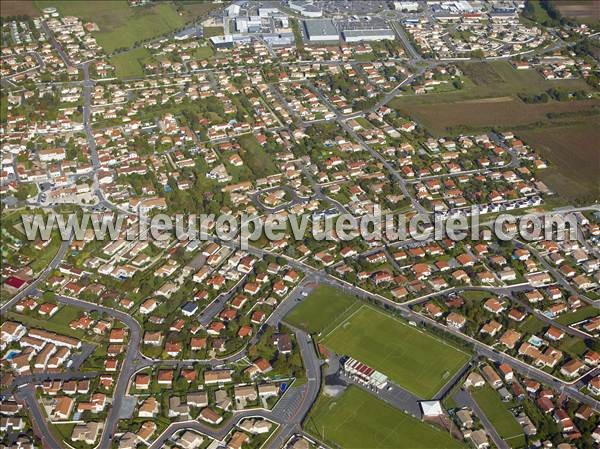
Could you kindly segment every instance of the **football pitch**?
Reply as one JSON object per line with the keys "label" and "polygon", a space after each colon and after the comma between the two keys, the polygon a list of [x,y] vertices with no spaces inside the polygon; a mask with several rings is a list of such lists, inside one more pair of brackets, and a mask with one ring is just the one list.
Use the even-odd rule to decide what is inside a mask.
{"label": "football pitch", "polygon": [[357,298],[346,293],[338,289],[325,285],[320,285],[311,292],[309,296],[305,299],[286,316],[286,321],[295,326],[303,329],[310,333],[319,333],[326,329],[343,315],[350,312],[353,308],[359,304]]}
{"label": "football pitch", "polygon": [[409,449],[445,449],[464,448],[465,446],[451,437],[449,433],[435,428],[428,424],[421,422],[384,402],[355,386],[351,386],[337,398],[320,397],[305,423],[305,429],[333,447],[342,447],[346,449],[382,448]]}
{"label": "football pitch", "polygon": [[390,380],[424,399],[431,399],[469,359],[468,354],[420,330],[405,324],[389,315],[367,306],[363,306],[343,321],[323,338],[323,344],[340,355],[348,355],[387,375]]}

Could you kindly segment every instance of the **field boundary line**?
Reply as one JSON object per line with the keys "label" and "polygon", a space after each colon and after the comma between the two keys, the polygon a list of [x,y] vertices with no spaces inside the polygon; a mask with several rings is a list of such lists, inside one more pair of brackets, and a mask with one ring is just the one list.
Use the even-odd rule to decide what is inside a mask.
{"label": "field boundary line", "polygon": [[504,437],[505,440],[508,440],[518,438],[526,435],[523,433],[521,433],[510,437]]}
{"label": "field boundary line", "polygon": [[346,322],[362,309],[365,305],[366,304],[361,304],[358,308],[349,315],[341,320],[341,322],[336,325],[333,329],[319,339],[321,341],[325,340],[325,339],[342,325]]}
{"label": "field boundary line", "polygon": [[441,339],[440,339],[435,335],[425,329],[421,329],[417,327],[411,326],[398,318],[376,307],[366,304],[362,306],[365,306],[371,308],[377,312],[385,316],[394,320],[404,326],[414,329],[427,336],[437,341],[470,357],[472,354],[469,353],[457,347],[452,345]]}

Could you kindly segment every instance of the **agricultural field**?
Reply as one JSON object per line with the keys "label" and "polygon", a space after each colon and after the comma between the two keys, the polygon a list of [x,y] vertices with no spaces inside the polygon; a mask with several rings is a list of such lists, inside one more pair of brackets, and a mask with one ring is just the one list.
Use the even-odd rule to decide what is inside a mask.
{"label": "agricultural field", "polygon": [[143,77],[143,64],[152,57],[150,53],[146,48],[138,48],[112,56],[110,59],[110,63],[115,66],[116,76],[121,79],[126,78],[139,77]]}
{"label": "agricultural field", "polygon": [[572,126],[563,126],[522,131],[518,134],[537,151],[554,165],[539,174],[540,179],[547,184],[549,188],[565,199],[582,201],[589,200],[594,201],[600,196],[600,186],[598,182],[598,168],[600,164],[600,156],[597,143],[600,139],[600,130],[595,121],[590,119],[586,122]]}
{"label": "agricultural field", "polygon": [[599,13],[600,9],[600,0],[569,0],[567,1],[563,0],[554,2],[556,7],[564,17],[574,19],[581,22],[589,24],[598,24],[600,21]]}
{"label": "agricultural field", "polygon": [[552,88],[562,88],[568,90],[579,90],[590,91],[590,87],[581,79],[565,80],[545,80],[536,70],[516,70],[507,61],[495,61],[493,62],[479,62],[463,63],[458,65],[464,75],[463,79],[464,85],[463,89],[446,92],[423,94],[425,95],[405,94],[390,101],[390,107],[397,109],[408,108],[414,105],[448,103],[479,99],[493,99],[506,96],[514,96],[519,93],[532,94],[537,94]]}
{"label": "agricultural field", "polygon": [[359,303],[356,298],[330,286],[320,285],[305,299],[286,316],[285,320],[292,325],[303,329],[310,333],[319,333],[333,322],[353,308]]}
{"label": "agricultural field", "polygon": [[461,366],[468,361],[469,355],[430,335],[408,325],[382,312],[367,306],[363,306],[324,337],[322,343],[330,349],[341,355],[348,355],[363,362],[388,376],[391,380],[422,398],[432,398]]}
{"label": "agricultural field", "polygon": [[20,16],[26,15],[31,17],[39,15],[39,11],[35,6],[32,0],[2,0],[0,11],[0,15],[3,17]]}
{"label": "agricultural field", "polygon": [[[527,104],[520,100],[516,94],[538,94],[552,88],[560,89],[571,92],[579,90],[589,92],[590,87],[580,79],[555,81],[543,79],[541,75],[534,70],[517,71],[506,61],[462,64],[460,66],[465,75],[464,89],[447,92],[418,95],[403,95],[391,101],[390,106],[420,122],[432,132],[439,136],[464,132],[465,128],[477,132],[488,127],[510,128],[536,125],[541,123],[545,126],[575,120],[587,114],[595,114],[599,104],[597,99],[564,102],[552,101],[547,103]],[[555,114],[562,114],[559,119]]]}
{"label": "agricultural field", "polygon": [[342,447],[346,449],[380,448],[415,449],[441,449],[464,448],[463,444],[453,439],[450,434],[425,423],[419,421],[378,399],[355,386],[351,386],[337,398],[321,397],[310,413],[305,425],[306,430],[326,442],[332,447]]}
{"label": "agricultural field", "polygon": [[525,446],[525,440],[522,428],[501,400],[499,395],[487,384],[483,387],[472,392],[473,397],[499,434],[513,448],[519,448]]}
{"label": "agricultural field", "polygon": [[140,41],[162,35],[182,27],[185,23],[193,18],[192,14],[179,13],[172,3],[160,3],[152,6],[134,7],[129,7],[126,0],[115,1],[107,0],[96,0],[92,2],[75,0],[76,1],[52,0],[36,0],[35,4],[40,10],[45,7],[52,6],[56,7],[62,15],[73,15],[81,18],[85,21],[94,21],[101,30],[93,34],[101,45],[109,54],[118,48],[128,48]]}
{"label": "agricultural field", "polygon": [[212,11],[219,8],[221,5],[217,2],[202,1],[192,0],[177,0],[175,3],[178,11],[182,11],[186,16],[193,17],[203,17],[208,15]]}
{"label": "agricultural field", "polygon": [[473,100],[466,100],[450,103],[427,104],[402,107],[398,110],[425,125],[427,129],[439,136],[451,134],[461,134],[464,129],[478,131],[492,127],[517,129],[521,126],[533,125],[537,123],[563,123],[560,121],[550,120],[548,114],[564,114],[568,120],[572,113],[572,117],[594,110],[598,104],[598,100],[588,100],[561,102],[553,101],[546,103],[526,104],[516,97],[505,96]]}
{"label": "agricultural field", "polygon": [[464,88],[453,92],[419,95],[405,95],[392,100],[391,107],[423,124],[429,131],[438,136],[485,132],[491,128],[501,130],[508,129],[513,131],[551,162],[551,168],[540,173],[540,178],[565,201],[592,199],[598,198],[597,170],[600,160],[596,147],[600,132],[595,124],[600,110],[600,103],[597,99],[565,101],[550,101],[546,103],[526,104],[518,98],[518,94],[535,95],[553,88],[571,92],[580,90],[590,92],[590,88],[582,79],[546,81],[534,70],[515,70],[507,61],[461,64],[466,80]]}

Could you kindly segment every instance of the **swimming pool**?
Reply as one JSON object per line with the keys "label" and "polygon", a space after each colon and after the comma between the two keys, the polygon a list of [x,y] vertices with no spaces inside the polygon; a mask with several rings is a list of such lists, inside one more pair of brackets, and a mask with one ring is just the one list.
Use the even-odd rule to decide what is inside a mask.
{"label": "swimming pool", "polygon": [[9,351],[8,351],[4,358],[5,359],[11,361],[14,357],[20,353],[20,351],[16,350],[11,350]]}

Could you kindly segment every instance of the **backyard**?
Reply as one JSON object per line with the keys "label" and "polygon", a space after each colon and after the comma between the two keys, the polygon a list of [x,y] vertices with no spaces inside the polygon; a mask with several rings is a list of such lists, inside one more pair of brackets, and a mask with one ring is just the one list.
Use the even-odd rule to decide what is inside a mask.
{"label": "backyard", "polygon": [[473,397],[499,434],[513,448],[519,448],[525,446],[525,440],[522,428],[511,413],[507,408],[506,404],[502,402],[496,391],[487,384],[483,387],[472,392]]}

